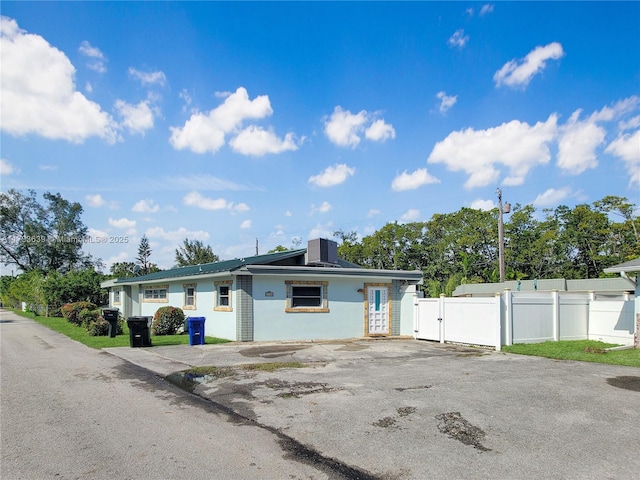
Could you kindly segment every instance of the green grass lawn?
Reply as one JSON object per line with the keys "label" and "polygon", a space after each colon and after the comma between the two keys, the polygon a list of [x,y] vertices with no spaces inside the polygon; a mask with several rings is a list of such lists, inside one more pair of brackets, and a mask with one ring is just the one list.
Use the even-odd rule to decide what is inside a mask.
{"label": "green grass lawn", "polygon": [[[84,327],[80,327],[72,324],[62,317],[50,317],[36,316],[31,313],[27,313],[16,309],[12,309],[13,313],[32,319],[41,324],[53,330],[90,347],[98,349],[110,347],[126,347],[130,346],[129,330],[126,321],[124,322],[123,333],[113,338],[106,336],[90,336]],[[175,335],[151,336],[151,341],[153,346],[189,344],[189,334]],[[229,340],[206,336],[205,343],[210,344],[227,343]]]}
{"label": "green grass lawn", "polygon": [[577,341],[548,341],[540,343],[530,344],[517,344],[510,346],[503,346],[502,351],[510,353],[538,356],[563,360],[572,360],[593,362],[638,367],[640,367],[640,349],[631,349],[605,352],[604,349],[616,346],[615,344],[605,343],[597,341],[583,340]]}

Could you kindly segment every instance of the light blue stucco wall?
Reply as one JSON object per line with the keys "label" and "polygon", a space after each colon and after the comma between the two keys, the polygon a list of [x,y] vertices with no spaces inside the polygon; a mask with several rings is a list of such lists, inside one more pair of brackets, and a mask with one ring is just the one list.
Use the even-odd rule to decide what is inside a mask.
{"label": "light blue stucco wall", "polygon": [[[284,277],[266,276],[253,276],[254,311],[254,341],[269,340],[325,339],[360,337],[364,335],[364,298],[363,293],[356,291],[363,288],[364,283],[360,280],[330,279],[328,285],[328,302],[329,312],[307,313],[285,313],[286,301],[286,286]],[[273,292],[273,296],[265,296],[266,292]]]}
{"label": "light blue stucco wall", "polygon": [[[214,293],[215,289],[214,280],[209,279],[201,282],[187,282],[169,283],[168,298],[166,302],[151,302],[142,300],[144,287],[139,293],[137,286],[131,288],[134,303],[139,305],[138,313],[134,313],[135,316],[153,316],[159,307],[171,306],[183,309],[185,317],[205,317],[205,335],[232,340],[236,339],[236,328],[235,311],[214,311]],[[195,309],[186,308],[184,304],[184,284],[196,283],[196,302]]]}
{"label": "light blue stucco wall", "polygon": [[[400,328],[393,324],[393,334],[413,336],[413,300],[415,285],[400,285],[396,282],[376,280],[359,277],[353,279],[327,276],[303,278],[296,276],[270,275],[250,275],[253,298],[253,341],[273,340],[332,339],[360,337],[365,335],[364,287],[366,283],[388,283],[390,288],[398,290],[390,296],[394,299],[392,307],[395,316],[400,310]],[[144,287],[140,290],[136,284],[131,286],[132,316],[153,316],[159,307],[170,306],[182,308],[186,317],[205,317],[205,335],[237,341],[238,311],[239,296],[237,289],[237,278],[230,275],[226,278],[218,277],[196,282],[180,281],[169,284],[167,302],[151,302],[142,300]],[[286,280],[328,281],[328,312],[308,312],[286,313]],[[214,281],[233,280],[231,287],[231,311],[217,311],[214,307],[216,289]],[[184,309],[184,287],[185,283],[196,283],[196,310]]]}

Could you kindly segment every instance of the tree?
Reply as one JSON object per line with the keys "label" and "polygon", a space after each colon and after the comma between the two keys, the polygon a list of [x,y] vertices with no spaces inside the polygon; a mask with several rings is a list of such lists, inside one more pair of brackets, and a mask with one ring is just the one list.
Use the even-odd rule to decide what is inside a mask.
{"label": "tree", "polygon": [[157,265],[151,262],[150,258],[152,251],[147,236],[143,235],[140,242],[138,249],[138,255],[136,258],[138,265],[140,269],[138,273],[140,275],[144,275],[155,272],[160,270]]}
{"label": "tree", "polygon": [[214,254],[212,248],[208,245],[204,246],[202,241],[185,239],[182,246],[175,250],[175,262],[177,267],[179,267],[209,263],[218,261],[219,259],[218,255]]}
{"label": "tree", "polygon": [[5,264],[15,265],[24,272],[34,270],[67,272],[73,269],[93,266],[101,263],[92,260],[91,256],[83,253],[82,248],[88,229],[81,221],[82,207],[79,203],[67,201],[58,194],[45,193],[43,197],[45,201],[44,205],[39,204],[34,190],[29,190],[26,195],[12,188],[6,193],[0,193],[0,230],[2,234],[0,241],[0,261]]}
{"label": "tree", "polygon": [[289,249],[281,245],[277,245],[277,246],[267,252],[268,253],[274,253],[285,252],[289,251]]}
{"label": "tree", "polygon": [[133,262],[117,262],[112,264],[110,268],[110,273],[112,278],[130,278],[136,276],[136,264]]}
{"label": "tree", "polygon": [[104,305],[108,303],[108,297],[107,290],[100,287],[100,284],[106,277],[92,268],[88,268],[70,272],[63,275],[57,272],[50,272],[44,279],[42,288],[49,315],[54,316],[58,316],[61,308],[64,304],[82,301],[89,302],[99,305]]}
{"label": "tree", "polygon": [[636,206],[628,201],[626,197],[611,196],[607,196],[601,200],[593,203],[594,207],[599,211],[611,215],[615,215],[624,219],[624,223],[612,223],[607,242],[608,266],[634,259],[640,256],[640,219],[634,213],[636,210]]}

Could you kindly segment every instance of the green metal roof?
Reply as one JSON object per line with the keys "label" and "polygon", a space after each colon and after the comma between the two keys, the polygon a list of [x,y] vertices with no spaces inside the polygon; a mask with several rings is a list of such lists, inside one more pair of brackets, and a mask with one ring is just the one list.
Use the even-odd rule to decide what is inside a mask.
{"label": "green metal roof", "polygon": [[202,275],[234,271],[246,265],[264,265],[268,264],[279,265],[304,265],[304,256],[307,249],[299,249],[290,251],[273,253],[230,260],[226,260],[191,266],[181,267],[134,277],[116,279],[112,284],[135,283],[168,280],[174,278]]}

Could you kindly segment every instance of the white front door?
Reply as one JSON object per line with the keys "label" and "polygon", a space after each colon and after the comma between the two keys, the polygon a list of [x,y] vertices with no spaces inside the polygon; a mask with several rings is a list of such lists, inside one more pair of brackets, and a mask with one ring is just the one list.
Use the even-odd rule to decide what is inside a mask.
{"label": "white front door", "polygon": [[389,305],[388,307],[389,292],[388,287],[368,287],[368,335],[384,335],[389,334]]}

